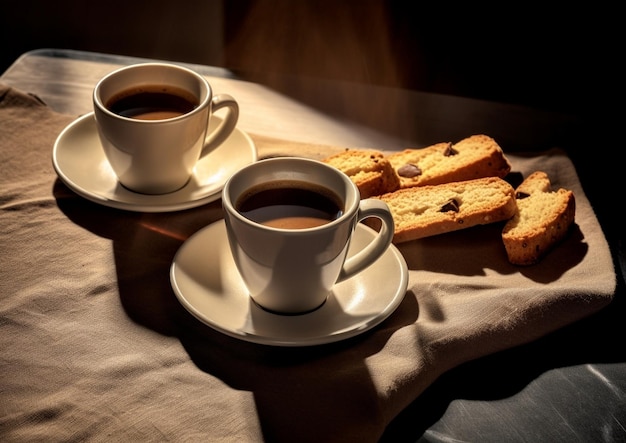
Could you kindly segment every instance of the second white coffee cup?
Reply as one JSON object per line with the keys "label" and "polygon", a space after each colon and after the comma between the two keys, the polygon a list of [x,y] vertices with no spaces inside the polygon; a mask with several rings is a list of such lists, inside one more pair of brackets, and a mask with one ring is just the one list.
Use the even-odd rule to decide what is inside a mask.
{"label": "second white coffee cup", "polygon": [[[227,182],[222,193],[226,227],[231,251],[237,268],[253,301],[266,310],[282,314],[299,314],[309,312],[323,305],[335,284],[364,270],[384,253],[391,243],[394,231],[394,222],[388,207],[383,201],[375,199],[361,200],[357,186],[342,172],[322,162],[301,158],[275,158],[257,162],[238,171]],[[376,217],[382,221],[382,228],[367,247],[346,260],[349,244],[358,222],[369,217]]]}

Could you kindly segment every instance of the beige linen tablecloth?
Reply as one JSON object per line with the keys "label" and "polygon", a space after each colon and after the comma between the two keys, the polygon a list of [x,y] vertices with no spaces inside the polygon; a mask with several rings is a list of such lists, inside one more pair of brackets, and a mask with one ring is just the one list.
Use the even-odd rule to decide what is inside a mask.
{"label": "beige linen tablecloth", "polygon": [[[35,97],[0,85],[0,399],[0,441],[377,441],[387,424],[445,371],[467,361],[528,342],[593,313],[610,303],[617,283],[607,243],[569,159],[558,149],[530,156],[510,155],[514,172],[525,175],[537,168],[548,172],[555,185],[573,189],[577,200],[576,224],[568,240],[536,266],[521,269],[508,264],[498,235],[502,225],[485,226],[400,245],[410,270],[408,292],[398,309],[378,327],[357,337],[334,344],[302,348],[283,348],[252,344],[222,335],[196,320],[178,302],[170,286],[168,271],[176,251],[190,235],[221,217],[221,201],[190,210],[158,214],[127,212],[97,205],[74,194],[56,177],[51,160],[52,145],[61,130],[77,116],[55,114]],[[320,157],[340,149],[273,141],[253,136],[262,156],[284,154]]]}

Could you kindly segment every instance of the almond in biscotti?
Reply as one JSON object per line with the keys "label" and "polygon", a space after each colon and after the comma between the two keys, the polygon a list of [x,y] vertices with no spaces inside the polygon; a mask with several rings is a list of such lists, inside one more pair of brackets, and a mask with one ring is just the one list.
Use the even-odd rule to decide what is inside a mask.
{"label": "almond in biscotti", "polygon": [[551,183],[546,173],[542,171],[537,171],[528,176],[517,188],[515,194],[518,209],[513,218],[506,223],[503,229],[502,238],[509,260],[512,264],[526,266],[537,263],[552,249],[566,237],[575,218],[575,198],[573,192],[562,188],[555,191],[551,191]]}

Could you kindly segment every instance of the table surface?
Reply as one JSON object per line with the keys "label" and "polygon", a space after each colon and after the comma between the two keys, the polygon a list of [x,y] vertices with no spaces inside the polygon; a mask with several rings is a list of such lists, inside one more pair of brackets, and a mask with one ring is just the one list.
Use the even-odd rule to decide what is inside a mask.
{"label": "table surface", "polygon": [[[615,441],[616,436],[626,442],[626,347],[621,346],[624,284],[620,275],[615,301],[610,308],[531,343],[470,362],[451,370],[434,383],[389,426],[382,441],[561,441],[559,429],[564,426],[580,441]],[[495,137],[506,150],[521,151],[573,144],[579,117],[472,99],[320,79],[285,77],[270,86],[249,82],[224,69],[187,64],[208,77],[215,91],[234,93],[241,106],[239,127],[250,133],[311,143],[390,150],[424,146],[444,140],[458,140],[472,133],[486,133]],[[111,55],[48,49],[25,53],[0,78],[0,82],[35,94],[56,111],[78,115],[91,111],[91,92],[96,81],[115,67],[143,60]],[[607,235],[618,269],[621,265],[619,258],[621,243]],[[608,387],[613,396],[599,394]],[[585,173],[580,173],[585,186]]]}

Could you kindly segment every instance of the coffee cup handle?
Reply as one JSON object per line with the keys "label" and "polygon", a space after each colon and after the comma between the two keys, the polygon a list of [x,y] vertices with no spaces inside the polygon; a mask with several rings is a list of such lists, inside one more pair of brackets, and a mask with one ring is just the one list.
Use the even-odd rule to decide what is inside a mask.
{"label": "coffee cup handle", "polygon": [[377,260],[388,248],[392,241],[395,227],[393,218],[386,203],[380,200],[374,199],[366,199],[360,201],[359,213],[357,217],[357,222],[370,217],[375,217],[381,220],[382,223],[381,228],[375,238],[363,249],[356,254],[346,260],[343,267],[337,282],[339,282],[353,276],[367,267]]}
{"label": "coffee cup handle", "polygon": [[212,97],[212,113],[220,109],[227,108],[226,115],[216,129],[212,131],[207,135],[201,155],[202,156],[206,155],[216,147],[223,143],[232,133],[238,121],[239,113],[239,108],[238,104],[233,97],[227,94],[219,94]]}

